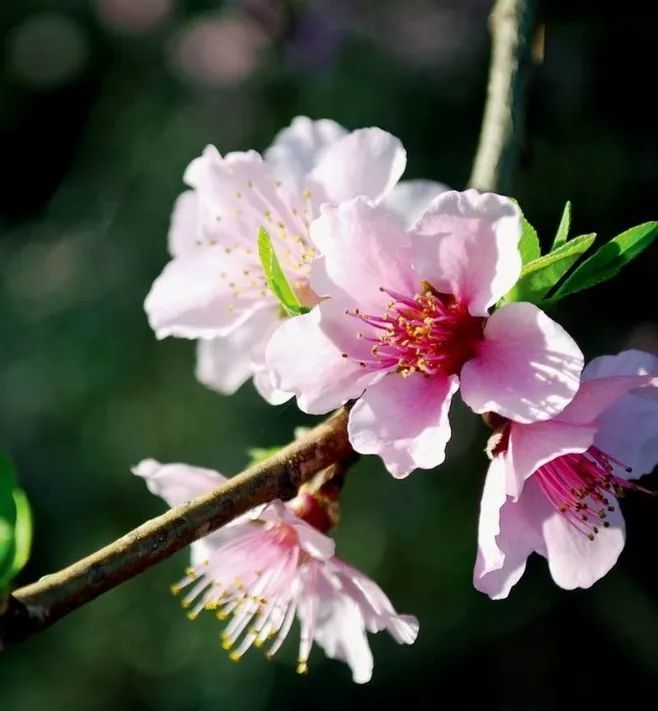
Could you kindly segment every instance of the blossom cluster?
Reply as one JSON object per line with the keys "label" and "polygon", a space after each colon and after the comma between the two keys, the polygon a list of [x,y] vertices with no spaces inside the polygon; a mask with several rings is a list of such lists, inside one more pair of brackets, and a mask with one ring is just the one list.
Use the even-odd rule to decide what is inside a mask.
{"label": "blossom cluster", "polygon": [[[494,599],[506,597],[522,575],[532,551],[546,558],[554,581],[563,588],[587,588],[612,569],[624,545],[625,531],[618,500],[658,463],[658,357],[635,350],[595,359],[585,367],[583,354],[571,336],[536,304],[507,298],[523,276],[523,219],[517,203],[506,196],[469,190],[458,192],[431,181],[400,181],[407,158],[399,139],[375,127],[349,132],[332,121],[297,117],[262,156],[253,151],[220,155],[212,146],[190,164],[184,178],[190,189],[176,201],[169,237],[171,260],[154,284],[144,307],[159,339],[170,335],[197,340],[197,372],[200,382],[227,395],[251,378],[265,400],[273,405],[295,398],[302,412],[321,415],[349,402],[348,438],[356,453],[377,455],[395,478],[442,464],[451,434],[449,411],[455,393],[492,428],[481,505],[473,585]],[[313,641],[330,657],[348,662],[357,683],[369,680],[373,664],[366,633],[387,630],[397,642],[412,644],[419,630],[416,618],[398,614],[378,585],[335,555],[327,498],[303,489],[290,503],[276,501],[245,515],[192,545],[192,566],[176,589],[188,589],[184,602],[193,618],[203,609],[215,609],[222,620],[231,616],[222,641],[235,660],[252,646],[269,645],[268,654],[275,654],[297,617],[300,624],[299,671],[305,671]],[[223,477],[210,470],[146,460],[133,470],[172,507],[220,484]],[[302,310],[290,317],[275,295],[260,261],[256,235],[266,229],[285,278]]]}

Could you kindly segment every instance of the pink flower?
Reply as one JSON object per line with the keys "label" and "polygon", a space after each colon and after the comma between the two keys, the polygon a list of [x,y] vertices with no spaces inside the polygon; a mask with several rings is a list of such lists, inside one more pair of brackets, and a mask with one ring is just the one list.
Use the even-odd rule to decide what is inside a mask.
{"label": "pink flower", "polygon": [[397,185],[406,165],[406,154],[399,140],[376,127],[348,132],[333,121],[297,117],[275,140],[263,157],[254,151],[230,153],[223,157],[211,145],[189,165],[184,178],[192,189],[179,196],[172,218],[168,245],[173,258],[155,282],[144,305],[157,338],[174,336],[199,340],[197,374],[203,384],[230,395],[252,376],[259,392],[273,405],[287,400],[291,395],[273,388],[264,366],[264,348],[282,317],[281,308],[265,282],[256,247],[259,227],[267,228],[284,271],[303,304],[312,305],[318,301],[308,284],[309,262],[317,253],[309,237],[309,226],[325,201],[339,201],[361,194],[375,201],[384,200],[410,220],[444,187],[428,181],[414,181]]}
{"label": "pink flower", "polygon": [[474,586],[496,599],[505,597],[523,574],[528,556],[534,551],[547,558],[552,577],[559,586],[568,589],[589,587],[611,569],[623,549],[625,538],[624,522],[617,499],[627,490],[641,488],[629,481],[651,471],[658,461],[658,377],[658,357],[638,351],[625,351],[616,356],[596,358],[583,370],[583,382],[574,400],[560,415],[549,421],[531,424],[502,422],[495,437],[491,461],[482,496],[477,559],[474,574]]}
{"label": "pink flower", "polygon": [[[288,505],[276,501],[245,514],[221,529],[192,544],[192,563],[184,579],[174,586],[174,592],[189,588],[182,602],[192,620],[204,609],[215,610],[219,620],[231,618],[222,635],[222,643],[236,662],[252,646],[260,647],[269,644],[266,654],[269,658],[276,653],[289,633],[296,615],[300,623],[298,671],[305,674],[313,641],[321,646],[328,657],[344,661],[350,666],[355,683],[365,683],[372,677],[373,661],[366,633],[387,630],[399,644],[413,644],[419,631],[416,617],[397,614],[385,594],[373,581],[335,556],[334,541],[292,513],[295,500]],[[214,471],[181,464],[162,465],[154,460],[145,460],[132,470],[135,474],[145,478],[149,489],[173,507],[222,484],[226,479]]]}
{"label": "pink flower", "polygon": [[568,334],[534,305],[514,302],[489,315],[489,311],[520,277],[520,213],[515,204],[505,197],[473,191],[445,192],[434,200],[409,232],[389,210],[360,198],[335,206],[327,206],[310,231],[323,256],[314,263],[310,285],[324,300],[308,314],[284,322],[271,338],[266,354],[276,387],[296,393],[300,409],[312,414],[323,413],[351,399],[359,398],[349,416],[349,438],[356,452],[379,455],[393,476],[404,477],[416,468],[431,468],[441,463],[450,433],[448,414],[451,398],[460,386],[463,400],[477,413],[494,412],[518,422],[545,420],[562,411],[576,392],[583,363],[582,354]]}

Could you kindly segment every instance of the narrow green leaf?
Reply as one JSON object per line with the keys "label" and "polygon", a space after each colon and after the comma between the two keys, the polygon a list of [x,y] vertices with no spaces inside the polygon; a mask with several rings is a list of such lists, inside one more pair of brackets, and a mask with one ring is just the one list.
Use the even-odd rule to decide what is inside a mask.
{"label": "narrow green leaf", "polygon": [[522,232],[519,244],[519,250],[521,254],[522,264],[525,265],[540,257],[541,251],[540,243],[537,232],[533,227],[522,214]]}
{"label": "narrow green leaf", "polygon": [[31,508],[25,492],[19,488],[15,488],[13,494],[16,512],[16,519],[14,529],[14,556],[9,576],[12,579],[25,565],[29,558],[32,542],[32,534],[33,522]]}
{"label": "narrow green leaf", "polygon": [[0,591],[8,586],[17,573],[23,568],[29,557],[32,538],[32,517],[28,501],[24,492],[16,486],[17,481],[13,466],[7,456],[0,452]]}
{"label": "narrow green leaf", "polygon": [[261,226],[258,236],[258,252],[268,285],[282,306],[289,315],[296,315],[307,313],[310,309],[302,305],[286,278],[275,252],[268,232]]}
{"label": "narrow green leaf", "polygon": [[16,487],[16,478],[13,467],[9,459],[4,453],[0,452],[0,587],[7,571],[11,568],[14,555],[14,525],[16,518],[16,508],[12,493]]}
{"label": "narrow green leaf", "polygon": [[635,258],[651,244],[658,234],[658,222],[652,221],[631,228],[612,239],[576,268],[555,293],[553,300],[557,300],[569,295],[596,285],[615,276],[623,266]]}
{"label": "narrow green leaf", "polygon": [[551,250],[555,250],[567,242],[571,221],[571,201],[566,202],[563,212]]}
{"label": "narrow green leaf", "polygon": [[524,267],[518,282],[515,286],[504,298],[503,303],[509,303],[515,301],[528,301],[539,305],[546,295],[573,265],[589,248],[595,240],[595,234],[590,234],[576,237],[550,253],[532,261]]}

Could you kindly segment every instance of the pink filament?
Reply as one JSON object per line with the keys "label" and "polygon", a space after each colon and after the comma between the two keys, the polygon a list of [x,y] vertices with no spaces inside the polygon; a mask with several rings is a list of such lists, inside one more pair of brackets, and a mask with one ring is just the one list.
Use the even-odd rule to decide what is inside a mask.
{"label": "pink filament", "polygon": [[375,344],[371,350],[372,358],[359,360],[361,366],[373,370],[387,369],[394,367],[404,376],[419,372],[428,376],[458,373],[465,362],[473,357],[482,338],[483,327],[485,319],[472,316],[464,305],[457,302],[451,295],[440,294],[424,283],[424,292],[411,297],[380,287],[381,291],[393,299],[383,316],[363,313],[357,309],[345,312],[369,326],[371,330],[367,336],[359,333],[359,337]]}
{"label": "pink filament", "polygon": [[586,452],[563,455],[545,464],[535,473],[539,486],[555,509],[563,515],[569,523],[591,540],[599,533],[599,527],[608,527],[607,515],[615,509],[616,499],[624,494],[625,490],[638,487],[615,473],[616,468],[622,468],[627,472],[631,472],[622,463],[603,452],[595,446],[591,446]]}

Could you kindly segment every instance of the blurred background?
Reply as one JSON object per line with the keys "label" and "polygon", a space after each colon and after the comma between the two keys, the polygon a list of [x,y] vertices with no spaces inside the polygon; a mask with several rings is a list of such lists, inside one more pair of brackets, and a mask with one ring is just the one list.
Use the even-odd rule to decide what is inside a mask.
{"label": "blurred background", "polygon": [[[246,448],[287,442],[295,426],[313,422],[290,405],[268,409],[248,384],[234,398],[222,398],[194,382],[194,344],[171,339],[157,343],[142,311],[143,298],[165,262],[168,220],[185,165],[210,142],[223,151],[265,147],[295,114],[332,118],[351,128],[378,125],[401,137],[409,153],[407,177],[427,177],[462,188],[469,175],[483,105],[488,57],[487,0],[2,0],[0,8],[0,446],[11,453],[33,505],[36,523],[34,550],[23,583],[62,567],[164,510],[129,469],[143,457],[213,466],[230,475],[246,465]],[[422,472],[396,483],[372,457],[362,460],[349,477],[337,539],[342,556],[378,580],[399,611],[418,614],[422,633],[413,648],[399,647],[385,635],[371,637],[376,662],[373,681],[363,688],[352,684],[348,668],[314,651],[307,678],[294,675],[294,633],[275,662],[266,662],[256,649],[234,665],[218,645],[221,627],[211,615],[190,623],[168,590],[187,563],[185,552],[121,587],[0,657],[0,707],[4,711],[85,710],[328,709],[359,704],[404,704],[405,708],[435,708],[443,699],[462,708],[555,709],[566,703],[610,703],[630,692],[653,699],[658,691],[658,500],[637,494],[624,500],[629,542],[615,571],[589,591],[566,593],[552,585],[544,560],[536,559],[508,601],[493,603],[471,587],[479,493],[485,469],[485,428],[457,407],[447,464],[437,472]],[[546,2],[546,55],[530,86],[525,143],[515,193],[546,243],[551,240],[566,199],[574,201],[574,230],[609,237],[629,226],[657,217],[658,151],[656,110],[649,105],[658,31],[646,3],[634,3],[632,14],[622,15],[617,4]],[[658,253],[655,247],[616,280],[568,301],[552,313],[580,340],[588,357],[633,346],[658,353],[654,284]],[[655,474],[646,485],[658,489]]]}

